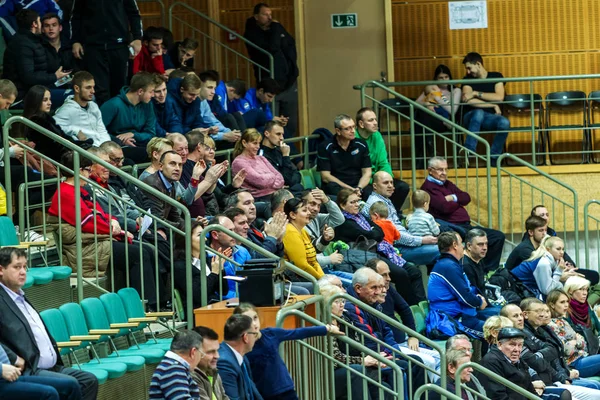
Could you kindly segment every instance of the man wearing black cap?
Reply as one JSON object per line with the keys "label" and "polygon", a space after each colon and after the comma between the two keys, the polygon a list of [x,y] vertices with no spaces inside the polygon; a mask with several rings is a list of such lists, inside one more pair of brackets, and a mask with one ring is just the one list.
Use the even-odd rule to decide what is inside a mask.
{"label": "man wearing black cap", "polygon": [[[570,393],[564,389],[556,388],[546,388],[543,382],[537,379],[537,375],[530,376],[530,369],[526,363],[520,360],[523,347],[524,340],[526,336],[522,330],[515,328],[510,327],[501,329],[498,335],[498,345],[492,347],[488,353],[482,358],[480,364],[491,371],[523,388],[534,395],[550,398],[558,398],[562,400],[572,399]],[[525,397],[482,374],[477,374],[477,377],[485,389],[488,397],[495,400],[524,400]]]}

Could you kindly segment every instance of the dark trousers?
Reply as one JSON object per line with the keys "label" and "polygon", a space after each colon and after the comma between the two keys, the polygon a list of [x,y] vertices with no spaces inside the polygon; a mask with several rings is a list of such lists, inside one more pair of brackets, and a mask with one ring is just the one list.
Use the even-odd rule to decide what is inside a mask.
{"label": "dark trousers", "polygon": [[387,259],[383,259],[388,265],[390,269],[390,277],[398,292],[405,300],[410,305],[417,305],[421,301],[426,300],[425,290],[424,288],[421,270],[415,264],[408,262],[402,267],[396,265]]}
{"label": "dark trousers", "polygon": [[96,87],[95,94],[98,105],[102,104],[110,98],[115,96],[120,92],[121,88],[127,84],[127,79],[129,52],[128,45],[123,47],[106,50],[100,47],[90,46],[85,47],[84,63],[86,70],[93,75]]}
{"label": "dark trousers", "polygon": [[262,133],[264,129],[267,119],[266,115],[262,109],[253,109],[243,114],[243,119],[245,123],[247,128],[254,128],[258,130]]}
{"label": "dark trousers", "polygon": [[84,400],[94,400],[97,398],[98,390],[98,382],[95,376],[88,372],[72,368],[66,368],[62,366],[56,366],[51,370],[45,370],[39,369],[33,374],[35,377],[54,378],[54,379],[76,381],[80,389],[80,397],[74,397],[76,398],[80,398]]}
{"label": "dark trousers", "polygon": [[[126,255],[127,253],[129,268],[129,286],[135,288],[142,298],[142,286],[143,288],[144,297],[148,302],[149,307],[155,308],[157,303],[156,278],[156,271],[154,267],[154,253],[150,246],[144,245],[142,248],[142,256],[140,261],[140,243],[136,242],[129,244],[112,240],[112,246],[114,265],[115,269],[126,275]],[[162,280],[159,273],[159,288],[162,288]],[[166,299],[161,299],[163,303]],[[140,275],[143,271],[143,277]]]}
{"label": "dark trousers", "polygon": [[291,86],[282,92],[275,97],[277,116],[284,116],[288,117],[288,122],[286,126],[286,137],[295,137],[298,125],[298,98],[297,81]]}
{"label": "dark trousers", "polygon": [[238,112],[232,113],[228,113],[224,112],[224,113],[217,115],[217,119],[226,127],[232,130],[238,130],[242,132],[246,129],[246,124],[242,114]]}
{"label": "dark trousers", "polygon": [[285,392],[269,397],[267,397],[263,396],[263,400],[298,400],[297,392],[293,389],[292,389]]}
{"label": "dark trousers", "polygon": [[60,378],[41,376],[23,376],[14,382],[9,382],[5,380],[0,380],[0,398],[7,400],[17,399],[22,400],[77,400],[81,399],[81,392],[78,381],[72,377],[66,376]]}
{"label": "dark trousers", "polygon": [[[505,240],[505,234],[497,230],[488,228],[478,227],[477,228],[481,229],[486,233],[488,240],[488,251],[484,261],[486,269],[486,272],[492,270],[496,270],[499,266]],[[437,222],[440,223],[440,228],[449,228],[459,234],[464,241],[467,232],[476,227],[471,225],[470,223],[456,224],[449,223],[449,222],[436,219]]]}

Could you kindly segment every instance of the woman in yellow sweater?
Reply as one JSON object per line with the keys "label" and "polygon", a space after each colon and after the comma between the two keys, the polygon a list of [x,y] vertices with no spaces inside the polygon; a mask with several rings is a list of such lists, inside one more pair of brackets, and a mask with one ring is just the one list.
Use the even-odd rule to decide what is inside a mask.
{"label": "woman in yellow sweater", "polygon": [[317,279],[319,279],[325,274],[316,259],[316,251],[305,228],[309,222],[309,214],[307,204],[301,199],[294,198],[287,201],[284,207],[284,211],[287,216],[289,222],[286,227],[286,231],[283,237],[284,253],[284,258],[297,267],[307,272]]}

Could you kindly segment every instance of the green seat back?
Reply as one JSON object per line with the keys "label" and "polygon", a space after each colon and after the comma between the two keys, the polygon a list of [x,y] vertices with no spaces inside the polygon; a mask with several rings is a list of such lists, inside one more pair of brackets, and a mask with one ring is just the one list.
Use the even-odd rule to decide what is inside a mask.
{"label": "green seat back", "polygon": [[[137,291],[133,288],[124,288],[118,291],[118,296],[119,296],[125,310],[126,316],[128,318],[136,318],[145,317],[145,313],[143,305],[140,297]],[[143,323],[139,325],[142,329],[146,327],[148,323]]]}
{"label": "green seat back", "polygon": [[19,245],[20,243],[16,232],[15,227],[12,221],[9,217],[5,216],[0,216],[0,246],[12,246]]}
{"label": "green seat back", "polygon": [[85,321],[89,329],[110,329],[110,323],[107,316],[103,305],[99,298],[86,298],[80,302],[85,318]]}
{"label": "green seat back", "polygon": [[311,170],[314,182],[317,187],[320,188],[322,187],[321,175],[320,172],[317,171],[317,167],[312,167]]}
{"label": "green seat back", "polygon": [[68,331],[71,336],[82,335],[89,335],[89,330],[86,323],[84,314],[82,309],[79,304],[73,303],[66,303],[59,307],[59,311],[60,311],[65,321],[66,326]]}
{"label": "green seat back", "polygon": [[419,301],[418,305],[422,311],[425,316],[427,316],[429,312],[429,304],[427,300],[425,300],[420,302]]}
{"label": "green seat back", "polygon": [[420,307],[416,305],[411,305],[410,308],[412,312],[415,322],[415,328],[418,333],[424,334],[426,326],[425,323],[425,316],[422,311]]}
{"label": "green seat back", "polygon": [[314,189],[316,186],[311,170],[300,170],[300,172],[302,179],[302,186],[306,189]]}
{"label": "green seat back", "polygon": [[[100,296],[100,299],[104,307],[109,323],[128,323],[128,318],[126,312],[121,299],[118,294],[114,293],[107,293]],[[130,330],[126,328],[122,328],[120,334],[127,334]],[[137,330],[140,328],[135,328],[132,330]]]}
{"label": "green seat back", "polygon": [[[48,330],[53,339],[57,342],[66,342],[70,340],[70,336],[67,329],[64,319],[62,315],[58,309],[49,309],[41,312],[40,315]],[[59,352],[62,354],[68,354],[70,351],[70,349],[63,349]]]}

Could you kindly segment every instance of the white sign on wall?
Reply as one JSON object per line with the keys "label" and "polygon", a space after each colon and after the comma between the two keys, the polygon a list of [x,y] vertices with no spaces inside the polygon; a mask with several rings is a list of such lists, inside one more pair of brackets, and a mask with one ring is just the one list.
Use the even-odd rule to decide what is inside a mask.
{"label": "white sign on wall", "polygon": [[455,1],[448,3],[449,11],[449,24],[451,30],[464,29],[480,29],[488,27],[487,8],[487,1]]}

